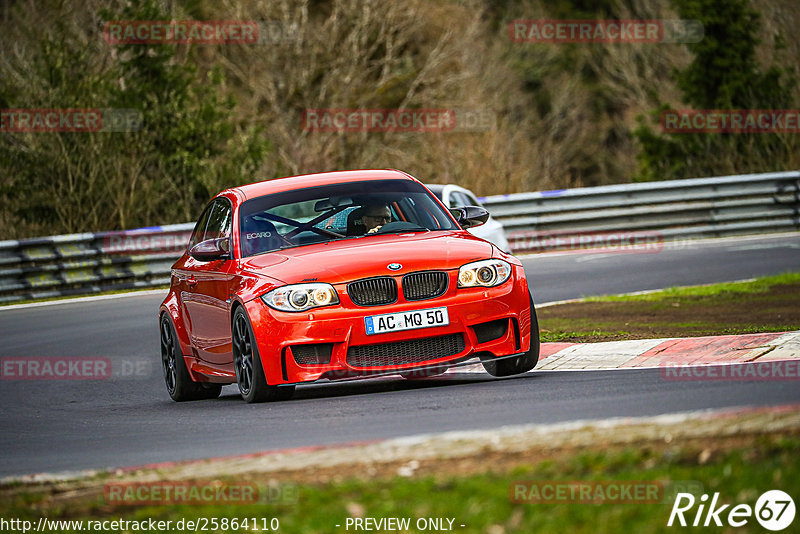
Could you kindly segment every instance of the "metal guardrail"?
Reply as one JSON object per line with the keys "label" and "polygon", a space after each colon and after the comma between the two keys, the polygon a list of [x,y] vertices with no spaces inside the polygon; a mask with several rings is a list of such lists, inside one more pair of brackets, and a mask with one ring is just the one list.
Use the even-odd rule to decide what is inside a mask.
{"label": "metal guardrail", "polygon": [[[680,239],[794,230],[800,229],[800,171],[606,186],[486,197],[482,199],[493,216],[504,224],[513,252],[531,252],[607,244],[628,240],[649,243]],[[169,283],[170,267],[185,249],[193,223],[125,231],[78,234],[0,242],[0,303],[157,286]]]}
{"label": "metal guardrail", "polygon": [[504,225],[509,243],[515,253],[574,248],[582,244],[603,246],[612,243],[662,243],[671,240],[798,230],[800,226],[800,171],[783,172],[605,186],[486,197],[482,199],[492,215]]}
{"label": "metal guardrail", "polygon": [[195,223],[138,229],[129,231],[74,234],[13,241],[0,241],[0,303],[95,293],[111,290],[120,290],[158,286],[169,283],[171,266],[184,250]]}

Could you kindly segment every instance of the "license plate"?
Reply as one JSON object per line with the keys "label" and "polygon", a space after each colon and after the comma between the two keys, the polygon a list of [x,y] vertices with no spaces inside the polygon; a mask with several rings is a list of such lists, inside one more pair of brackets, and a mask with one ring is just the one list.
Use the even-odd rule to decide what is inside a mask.
{"label": "license plate", "polygon": [[448,311],[446,307],[435,308],[420,310],[415,310],[365,317],[366,334],[369,335],[432,327],[448,325],[449,321]]}

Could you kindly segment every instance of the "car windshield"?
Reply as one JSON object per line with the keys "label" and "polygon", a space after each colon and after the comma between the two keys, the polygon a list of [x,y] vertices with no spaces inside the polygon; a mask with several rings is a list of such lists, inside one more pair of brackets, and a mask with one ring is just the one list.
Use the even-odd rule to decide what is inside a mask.
{"label": "car windshield", "polygon": [[452,219],[423,186],[410,180],[376,180],[372,181],[357,181],[311,188],[306,188],[254,198],[242,203],[239,216],[241,256],[245,257],[281,249],[343,239],[360,238],[392,233],[438,231],[458,229]]}

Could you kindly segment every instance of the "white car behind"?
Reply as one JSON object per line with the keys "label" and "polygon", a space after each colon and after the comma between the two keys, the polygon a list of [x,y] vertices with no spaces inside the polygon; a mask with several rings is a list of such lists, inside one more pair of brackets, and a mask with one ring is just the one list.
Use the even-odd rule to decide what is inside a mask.
{"label": "white car behind", "polygon": [[[471,191],[462,187],[455,185],[426,184],[429,190],[437,196],[447,208],[457,208],[467,206],[483,206]],[[468,229],[467,231],[476,236],[491,242],[504,251],[511,252],[509,244],[506,238],[503,225],[490,216],[487,222],[483,225]]]}

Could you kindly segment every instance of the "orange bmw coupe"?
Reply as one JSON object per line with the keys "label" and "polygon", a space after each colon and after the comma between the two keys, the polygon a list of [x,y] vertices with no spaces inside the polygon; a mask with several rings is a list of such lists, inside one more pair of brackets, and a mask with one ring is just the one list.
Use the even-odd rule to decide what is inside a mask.
{"label": "orange bmw coupe", "polygon": [[286,177],[228,189],[214,197],[199,218],[183,256],[172,266],[170,290],[159,311],[162,365],[168,394],[176,401],[217,398],[223,385],[236,383],[245,402],[289,399],[298,384],[396,373],[406,378],[442,374],[450,368],[480,361],[489,374],[500,377],[526,372],[535,367],[539,356],[539,330],[524,268],[519,260],[465,230],[488,220],[486,209],[469,206],[448,210],[424,185],[406,173],[394,170],[355,170]]}

